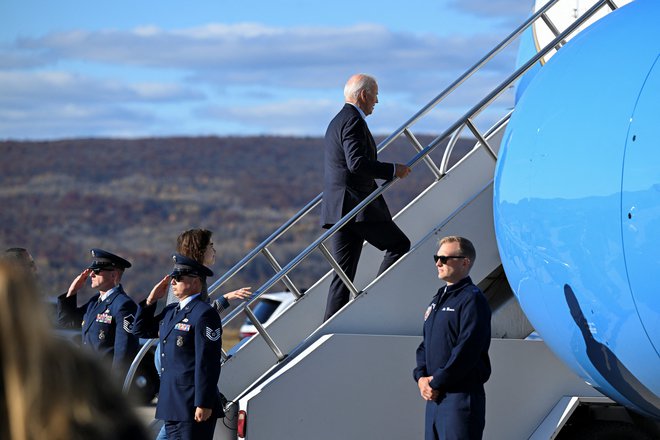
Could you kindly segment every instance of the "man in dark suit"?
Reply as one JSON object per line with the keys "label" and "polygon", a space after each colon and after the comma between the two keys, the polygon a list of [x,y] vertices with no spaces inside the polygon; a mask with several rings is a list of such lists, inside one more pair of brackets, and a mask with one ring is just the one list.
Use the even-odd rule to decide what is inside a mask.
{"label": "man in dark suit", "polygon": [[[82,325],[82,342],[111,361],[113,370],[122,380],[138,349],[138,339],[132,332],[137,307],[135,303],[124,291],[120,283],[124,270],[131,267],[131,263],[116,255],[101,249],[91,249],[92,262],[89,267],[76,277],[70,286],[68,292],[58,297],[57,312],[57,324],[63,327],[76,328]],[[91,277],[91,287],[99,291],[83,307],[77,307],[77,293],[84,285],[87,279]]]}
{"label": "man in dark suit", "polygon": [[[350,77],[344,88],[346,104],[330,123],[325,135],[324,187],[322,204],[321,225],[328,229],[354,208],[378,187],[374,179],[390,180],[395,177],[404,178],[411,172],[407,165],[378,162],[376,145],[364,118],[371,114],[378,99],[378,85],[373,77],[361,73]],[[378,273],[379,275],[410,249],[410,241],[393,221],[384,199],[381,195],[331,238],[333,256],[350,280],[354,280],[364,240],[386,253]],[[330,288],[324,320],[328,319],[349,301],[350,291],[335,273]]]}
{"label": "man in dark suit", "polygon": [[214,275],[211,270],[194,260],[179,254],[174,254],[174,270],[170,273],[172,290],[179,303],[171,303],[158,315],[154,317],[158,300],[166,295],[166,290],[154,288],[146,300],[139,304],[135,325],[135,332],[139,337],[150,338],[159,337],[161,346],[161,380],[156,415],[157,419],[164,420],[168,439],[191,440],[212,440],[217,418],[224,416],[217,386],[221,369],[222,329],[221,319],[213,307],[208,304],[205,291],[206,277]]}

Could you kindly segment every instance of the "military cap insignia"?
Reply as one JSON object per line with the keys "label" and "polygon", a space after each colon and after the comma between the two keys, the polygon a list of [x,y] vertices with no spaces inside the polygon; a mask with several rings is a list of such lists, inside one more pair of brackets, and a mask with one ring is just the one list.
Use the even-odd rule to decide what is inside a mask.
{"label": "military cap insignia", "polygon": [[184,343],[184,341],[183,336],[178,336],[177,335],[176,344],[178,347],[182,347]]}
{"label": "military cap insignia", "polygon": [[133,326],[135,318],[133,314],[131,314],[124,317],[123,322],[123,329],[128,333],[132,333],[133,331]]}
{"label": "military cap insignia", "polygon": [[216,341],[221,337],[222,333],[222,328],[219,328],[214,330],[208,327],[206,327],[206,336],[209,340],[214,341]]}
{"label": "military cap insignia", "polygon": [[98,336],[99,340],[104,340],[106,336],[104,330],[100,330],[99,334]]}

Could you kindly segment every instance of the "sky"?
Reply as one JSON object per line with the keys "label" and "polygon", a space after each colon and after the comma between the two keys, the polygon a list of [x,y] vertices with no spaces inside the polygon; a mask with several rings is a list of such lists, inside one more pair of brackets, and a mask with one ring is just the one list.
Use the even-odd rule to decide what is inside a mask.
{"label": "sky", "polygon": [[[105,1],[61,0],[0,0],[0,140],[39,140],[94,137],[129,138],[177,136],[229,136],[270,135],[322,136],[329,121],[343,104],[343,86],[350,74],[362,72],[374,75],[379,83],[379,103],[369,121],[373,133],[388,134],[407,120],[523,21],[531,9],[531,0],[459,0],[355,1],[249,0],[229,2],[224,0],[121,0]],[[493,78],[514,66],[515,52],[493,62],[482,79],[476,79],[463,94],[432,115],[419,129],[426,132],[461,115],[460,105],[475,104],[492,86]]]}

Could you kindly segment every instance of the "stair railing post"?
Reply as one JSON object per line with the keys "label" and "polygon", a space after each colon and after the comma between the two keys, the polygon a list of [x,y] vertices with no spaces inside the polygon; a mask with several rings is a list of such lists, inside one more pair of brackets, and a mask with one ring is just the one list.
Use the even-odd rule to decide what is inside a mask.
{"label": "stair railing post", "polygon": [[318,247],[339,277],[349,290],[350,294],[351,300],[355,299],[355,298],[359,293],[353,283],[348,277],[327,248],[324,243],[320,243]]}

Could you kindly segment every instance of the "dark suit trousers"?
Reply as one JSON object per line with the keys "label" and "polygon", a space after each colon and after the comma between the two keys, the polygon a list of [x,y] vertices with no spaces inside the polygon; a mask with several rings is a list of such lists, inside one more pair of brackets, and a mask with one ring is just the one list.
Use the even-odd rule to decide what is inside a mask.
{"label": "dark suit trousers", "polygon": [[[363,244],[365,240],[381,251],[386,251],[384,258],[378,272],[378,276],[382,273],[410,249],[410,241],[393,221],[373,222],[357,222],[351,221],[331,237],[332,252],[335,259],[351,281],[354,280]],[[350,291],[336,273],[331,281],[324,320],[328,319],[348,302],[350,298]]]}
{"label": "dark suit trousers", "polygon": [[180,421],[176,422],[168,421],[165,422],[165,427],[168,440],[212,440],[216,423],[218,419],[212,416],[204,422],[188,421]]}

